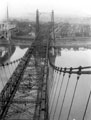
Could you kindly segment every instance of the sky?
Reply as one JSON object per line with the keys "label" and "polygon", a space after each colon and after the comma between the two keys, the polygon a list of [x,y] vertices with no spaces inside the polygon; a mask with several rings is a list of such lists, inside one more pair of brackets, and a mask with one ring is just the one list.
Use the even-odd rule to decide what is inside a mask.
{"label": "sky", "polygon": [[55,14],[59,14],[63,16],[63,15],[65,16],[69,15],[70,16],[74,15],[73,16],[77,15],[75,16],[91,16],[91,0],[0,0],[0,20],[6,17],[6,13],[7,5],[8,3],[9,9],[9,13],[10,17],[20,17],[26,15],[24,14],[35,13],[36,9],[39,9],[40,12],[46,12],[50,13],[52,9],[55,11]]}

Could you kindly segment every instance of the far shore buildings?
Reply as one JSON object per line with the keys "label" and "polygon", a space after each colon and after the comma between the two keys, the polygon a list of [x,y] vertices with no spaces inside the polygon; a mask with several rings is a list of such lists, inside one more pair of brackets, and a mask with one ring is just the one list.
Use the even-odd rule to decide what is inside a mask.
{"label": "far shore buildings", "polygon": [[89,24],[80,24],[76,23],[78,24],[64,23],[62,23],[57,26],[59,27],[56,27],[55,32],[56,37],[62,38],[65,37],[91,37],[91,25]]}

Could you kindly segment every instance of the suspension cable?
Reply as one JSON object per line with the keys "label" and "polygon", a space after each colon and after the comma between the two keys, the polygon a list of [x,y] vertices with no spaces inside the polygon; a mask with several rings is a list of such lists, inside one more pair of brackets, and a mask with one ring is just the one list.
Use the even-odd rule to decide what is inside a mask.
{"label": "suspension cable", "polygon": [[12,71],[14,71],[12,63],[13,64],[12,62],[11,62]]}
{"label": "suspension cable", "polygon": [[7,72],[6,71],[5,66],[6,65],[2,64],[3,69],[7,80],[8,80]]}
{"label": "suspension cable", "polygon": [[[55,101],[56,93],[60,80],[61,72],[60,70],[59,77],[57,83],[57,84],[54,96],[54,99]],[[53,115],[53,120],[54,120],[54,115],[55,117],[56,108]]]}
{"label": "suspension cable", "polygon": [[[60,120],[61,115],[64,103],[67,91],[69,83],[70,78],[71,76],[72,68],[70,68],[70,72],[68,78],[67,84],[66,87],[63,98],[61,108],[59,113],[58,120]],[[54,119],[53,118],[53,120],[54,120]]]}
{"label": "suspension cable", "polygon": [[86,107],[84,113],[82,120],[84,120],[86,115],[87,110],[90,99],[91,95],[91,89],[90,91],[87,102]]}
{"label": "suspension cable", "polygon": [[50,84],[52,85],[50,85],[52,89],[53,84],[53,80],[55,76],[55,70],[53,68],[54,73],[53,71],[52,79],[50,79]]}
{"label": "suspension cable", "polygon": [[1,81],[4,88],[4,84],[1,74],[0,75]]}
{"label": "suspension cable", "polygon": [[81,73],[81,67],[79,67],[79,69],[77,79],[76,84],[74,90],[72,99],[70,107],[67,118],[67,120],[69,120],[69,115],[70,117],[71,110],[73,103],[76,91],[77,85],[78,85],[78,81],[80,77]]}
{"label": "suspension cable", "polygon": [[[56,78],[56,80],[55,89],[54,89],[52,101],[51,104],[52,102],[51,109],[50,111],[52,111],[52,109],[54,104],[56,93],[58,86],[58,85],[60,78],[60,72],[57,80]],[[50,112],[50,114],[51,114],[51,113]]]}
{"label": "suspension cable", "polygon": [[11,77],[11,73],[9,68],[9,64],[7,63],[8,70]]}
{"label": "suspension cable", "polygon": [[[60,86],[59,92],[58,95],[56,104],[55,108],[55,112],[56,111],[59,99],[61,93],[62,85],[63,87],[63,82],[65,74],[66,69],[65,67],[62,79]],[[51,111],[49,112],[51,113]],[[51,114],[49,115],[51,116]]]}
{"label": "suspension cable", "polygon": [[55,84],[55,80],[57,76],[57,71],[54,72],[56,72],[56,75],[55,75],[52,83],[52,87],[49,99],[52,97]]}
{"label": "suspension cable", "polygon": [[55,83],[57,79],[58,74],[58,70],[53,84],[53,87],[50,99],[51,103],[50,104],[50,109],[52,110],[53,105],[53,101],[55,100],[53,100],[56,87],[56,83]]}

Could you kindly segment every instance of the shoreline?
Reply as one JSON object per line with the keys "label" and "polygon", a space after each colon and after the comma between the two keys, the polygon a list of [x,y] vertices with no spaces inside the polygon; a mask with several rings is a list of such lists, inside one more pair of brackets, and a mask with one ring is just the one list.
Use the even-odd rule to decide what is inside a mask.
{"label": "shoreline", "polygon": [[66,38],[62,39],[56,39],[55,42],[55,47],[81,47],[90,48],[91,50],[91,38],[87,38],[81,39],[83,38],[78,38],[74,40],[71,38],[72,39]]}

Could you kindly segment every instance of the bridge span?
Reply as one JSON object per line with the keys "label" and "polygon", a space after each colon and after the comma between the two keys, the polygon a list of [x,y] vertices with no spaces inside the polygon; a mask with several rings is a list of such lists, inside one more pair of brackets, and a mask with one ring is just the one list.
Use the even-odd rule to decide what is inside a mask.
{"label": "bridge span", "polygon": [[[33,42],[30,47],[25,54],[23,58],[19,59],[20,62],[6,84],[2,86],[4,87],[1,92],[0,95],[0,120],[60,120],[62,119],[62,115],[64,115],[65,119],[68,120],[74,120],[78,118],[74,118],[70,115],[72,115],[72,107],[74,106],[74,102],[77,95],[76,94],[78,87],[79,82],[82,75],[89,75],[91,78],[91,66],[80,66],[75,68],[71,67],[70,68],[66,67],[65,68],[57,66],[56,67],[53,61],[53,58],[55,58],[55,54],[51,54],[50,50],[52,49],[53,51],[55,43],[54,39],[50,35],[50,26],[46,26],[45,28],[41,29],[39,29],[39,21],[38,19],[37,21],[37,33],[36,38]],[[88,114],[90,108],[89,107],[91,104],[91,90],[89,90],[88,93],[85,104],[83,105],[82,103],[83,109],[81,110],[78,109],[78,113],[80,110],[82,115],[80,119],[85,120],[87,117],[87,112]],[[67,97],[69,85],[72,81],[71,80],[73,74],[75,74],[75,82],[74,86],[71,92],[69,93],[72,95],[70,101],[67,105],[67,112],[63,113],[64,106],[66,98],[67,100],[68,98]],[[5,64],[2,64],[1,67],[5,68]],[[38,10],[37,12],[37,20],[39,15]],[[62,99],[60,101],[60,95]],[[52,10],[52,15],[54,15],[53,12]],[[66,84],[63,83],[66,81]],[[64,91],[62,92],[63,87]],[[55,35],[52,36],[55,37]]]}
{"label": "bridge span", "polygon": [[[24,57],[21,60],[18,66],[13,74],[9,80],[7,84],[6,84],[1,92],[0,97],[0,119],[3,120],[3,119],[8,120],[20,120],[45,119],[45,120],[48,119],[48,101],[47,94],[46,89],[47,91],[48,70],[48,39],[47,39],[42,42],[41,38],[38,36],[26,53]],[[43,34],[44,37],[47,35]]]}

